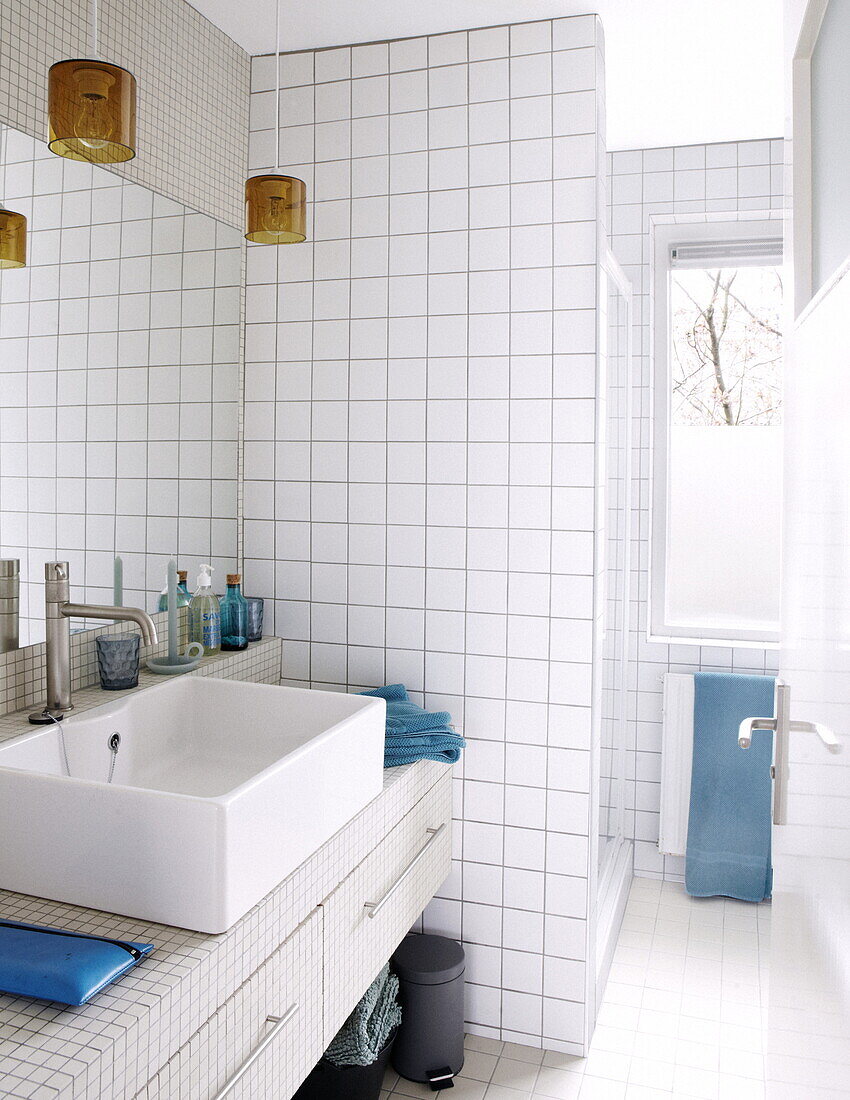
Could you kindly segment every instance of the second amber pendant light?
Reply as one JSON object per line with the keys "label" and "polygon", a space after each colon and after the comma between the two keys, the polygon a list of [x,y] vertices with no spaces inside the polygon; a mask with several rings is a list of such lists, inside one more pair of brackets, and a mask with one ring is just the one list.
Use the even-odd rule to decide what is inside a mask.
{"label": "second amber pendant light", "polygon": [[98,0],[92,0],[91,11],[92,58],[63,60],[51,66],[48,76],[48,146],[53,153],[68,158],[98,164],[120,163],[135,157],[136,87],[135,77],[125,69],[98,59]]}
{"label": "second amber pendant light", "polygon": [[275,172],[248,177],[245,187],[246,219],[246,239],[255,243],[270,244],[302,243],[306,238],[306,185],[301,179],[279,173],[280,159],[280,0],[277,0],[275,62],[276,70],[275,93]]}
{"label": "second amber pendant light", "polygon": [[[23,214],[5,209],[0,199],[0,269],[24,267],[26,263],[26,241],[27,219]],[[5,171],[8,127],[0,122],[0,168]]]}

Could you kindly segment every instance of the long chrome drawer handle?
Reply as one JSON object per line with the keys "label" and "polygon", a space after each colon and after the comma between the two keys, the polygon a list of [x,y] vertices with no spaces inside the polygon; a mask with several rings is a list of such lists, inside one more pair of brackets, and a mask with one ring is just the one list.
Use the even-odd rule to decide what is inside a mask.
{"label": "long chrome drawer handle", "polygon": [[435,828],[427,828],[429,838],[405,868],[397,880],[377,902],[367,902],[363,904],[369,918],[374,918],[402,885],[431,848],[446,829],[446,822]]}
{"label": "long chrome drawer handle", "polygon": [[274,1025],[269,1032],[248,1056],[241,1065],[227,1081],[220,1091],[214,1095],[213,1100],[221,1100],[229,1094],[238,1082],[257,1060],[269,1044],[274,1041],[299,1010],[298,1004],[294,1004],[281,1016],[268,1016],[266,1022]]}

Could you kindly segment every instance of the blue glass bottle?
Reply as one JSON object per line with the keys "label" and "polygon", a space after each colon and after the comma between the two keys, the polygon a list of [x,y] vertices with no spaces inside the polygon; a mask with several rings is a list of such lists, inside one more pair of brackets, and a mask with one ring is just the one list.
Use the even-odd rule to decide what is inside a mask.
{"label": "blue glass bottle", "polygon": [[[178,609],[184,606],[189,606],[192,596],[187,587],[187,571],[178,571],[178,583],[176,591],[176,605]],[[168,602],[167,583],[160,595],[157,610],[161,612],[168,610]]]}
{"label": "blue glass bottle", "polygon": [[241,592],[241,574],[228,574],[227,579],[227,590],[221,602],[221,650],[245,650],[248,646],[248,605]]}

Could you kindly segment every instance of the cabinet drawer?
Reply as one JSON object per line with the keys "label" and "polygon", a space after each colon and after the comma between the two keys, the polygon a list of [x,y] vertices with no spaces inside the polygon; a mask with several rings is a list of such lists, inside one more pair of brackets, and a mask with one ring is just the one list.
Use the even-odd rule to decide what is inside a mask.
{"label": "cabinet drawer", "polygon": [[451,866],[451,774],[447,768],[446,773],[355,870],[341,884],[325,903],[325,1022],[330,1040],[448,874]]}
{"label": "cabinet drawer", "polygon": [[[137,1100],[211,1100],[265,1039],[269,1041],[226,1097],[230,1100],[247,1100],[260,1097],[289,1098],[324,1051],[321,959],[323,911],[318,908],[239,988],[173,1056],[138,1095]],[[277,1026],[269,1018],[288,1018]]]}

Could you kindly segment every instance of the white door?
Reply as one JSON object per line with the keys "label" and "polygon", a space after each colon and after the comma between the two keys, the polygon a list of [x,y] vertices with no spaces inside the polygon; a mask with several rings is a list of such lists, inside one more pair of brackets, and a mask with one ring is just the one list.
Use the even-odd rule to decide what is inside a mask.
{"label": "white door", "polygon": [[788,732],[786,823],[773,826],[774,878],[766,1060],[767,1095],[772,1100],[818,1100],[850,1096],[850,273],[837,277],[798,320],[786,343],[785,496],[781,677],[790,687],[792,721],[823,724],[837,736],[839,752],[829,750],[815,730],[805,729]]}

